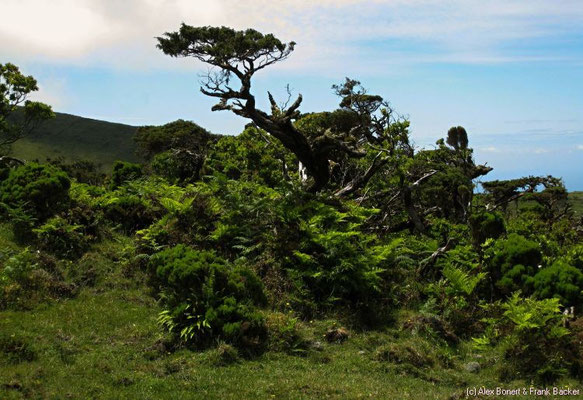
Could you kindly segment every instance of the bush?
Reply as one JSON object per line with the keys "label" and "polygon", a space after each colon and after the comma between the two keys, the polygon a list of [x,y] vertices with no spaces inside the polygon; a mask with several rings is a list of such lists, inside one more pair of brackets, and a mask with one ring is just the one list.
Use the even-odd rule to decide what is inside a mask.
{"label": "bush", "polygon": [[37,261],[35,255],[27,249],[15,255],[14,255],[4,262],[2,270],[0,272],[0,286],[6,286],[12,283],[17,283],[26,285],[28,279],[31,271],[32,271],[38,267]]}
{"label": "bush", "polygon": [[583,304],[583,272],[562,260],[558,260],[550,266],[542,269],[534,276],[534,293],[537,298],[558,298],[563,306],[574,306],[578,311]]}
{"label": "bush", "polygon": [[376,350],[373,357],[376,361],[387,362],[398,364],[403,364],[406,366],[411,366],[417,368],[430,368],[437,364],[434,353],[430,346],[424,341],[411,339],[410,341],[402,343],[393,343],[379,346]]}
{"label": "bush", "polygon": [[138,152],[145,158],[149,160],[157,154],[164,152],[171,149],[187,149],[198,152],[206,147],[207,142],[211,139],[211,134],[203,128],[193,122],[181,120],[179,120],[160,126],[148,126],[140,127],[136,132],[134,139],[138,147]]}
{"label": "bush", "polygon": [[337,306],[343,306],[353,310],[362,323],[374,324],[385,317],[385,298],[390,296],[392,282],[384,279],[396,255],[395,249],[402,242],[395,240],[386,245],[379,243],[375,236],[362,232],[362,222],[372,214],[370,210],[357,207],[341,212],[330,206],[321,203],[311,202],[308,206],[312,208],[313,216],[300,220],[298,232],[293,235],[299,235],[299,242],[296,249],[287,250],[291,253],[285,260],[285,265],[288,275],[294,284],[295,292],[293,302],[300,307],[305,316],[309,316],[315,312],[329,310]]}
{"label": "bush", "polygon": [[185,150],[175,150],[173,151],[167,151],[156,155],[151,162],[151,167],[153,172],[161,176],[174,183],[192,183],[199,179],[200,173],[204,160],[204,154],[194,154]]}
{"label": "bush", "polygon": [[129,181],[131,181],[140,178],[142,175],[142,167],[140,164],[136,164],[122,161],[116,161],[113,165],[113,170],[110,185],[112,189],[114,189]]}
{"label": "bush", "polygon": [[264,318],[255,307],[265,304],[266,300],[261,282],[251,270],[243,267],[233,267],[212,252],[192,250],[182,244],[158,253],[151,258],[149,266],[152,276],[152,282],[159,291],[164,310],[160,316],[160,323],[180,340],[186,343],[197,344],[207,344],[213,339],[220,339],[232,344],[243,347],[251,352],[259,350],[264,345],[267,335]]}
{"label": "bush", "polygon": [[230,365],[239,361],[239,353],[236,347],[226,343],[222,342],[217,345],[217,347],[209,352],[209,360],[212,365],[219,367]]}
{"label": "bush", "polygon": [[61,258],[75,259],[81,256],[89,247],[89,238],[83,234],[81,225],[70,225],[66,220],[58,216],[50,219],[38,228],[32,231],[36,233],[40,248]]}
{"label": "bush", "polygon": [[269,335],[269,339],[268,346],[270,351],[275,351],[286,352],[292,354],[305,354],[309,346],[309,343],[299,330],[300,323],[298,319],[287,314],[275,312],[267,314],[267,327]]}
{"label": "bush", "polygon": [[112,197],[107,200],[104,205],[104,213],[106,217],[115,224],[119,224],[126,233],[131,233],[146,227],[151,224],[153,220],[153,216],[146,201],[136,195],[128,194],[123,194],[118,197]]}
{"label": "bush", "polygon": [[277,141],[266,139],[269,135],[259,129],[249,126],[239,136],[226,136],[219,139],[209,152],[204,165],[205,174],[222,174],[230,179],[256,182],[271,187],[277,187],[297,173],[297,162],[294,156]]}
{"label": "bush", "polygon": [[472,237],[474,244],[478,246],[483,243],[489,238],[496,239],[505,233],[504,221],[501,215],[497,213],[483,212],[472,214],[469,219],[470,228],[471,228]]}
{"label": "bush", "polygon": [[474,333],[479,327],[478,316],[480,315],[479,300],[480,289],[483,285],[486,273],[479,272],[479,266],[476,255],[471,246],[458,246],[450,251],[438,261],[437,266],[442,268],[443,279],[437,282],[428,284],[425,289],[426,293],[430,296],[425,305],[425,311],[430,313],[432,318],[438,316],[446,322],[454,331],[456,335],[464,336]]}
{"label": "bush", "polygon": [[476,346],[481,350],[493,345],[497,346],[504,358],[500,374],[501,379],[507,381],[517,379],[526,379],[538,381],[544,383],[551,383],[567,373],[572,364],[576,362],[573,358],[573,349],[569,347],[568,330],[563,326],[564,318],[559,308],[559,300],[555,298],[551,299],[538,300],[531,298],[521,298],[520,293],[516,292],[504,304],[496,303],[487,307],[487,313],[492,316],[484,320],[488,325],[484,335],[480,338],[474,339]]}
{"label": "bush", "polygon": [[521,290],[528,292],[532,291],[533,278],[538,270],[538,266],[542,260],[542,255],[540,250],[540,246],[536,243],[516,234],[510,234],[507,238],[498,240],[486,251],[486,255],[488,271],[500,294],[504,295],[508,295],[514,291]]}
{"label": "bush", "polygon": [[6,308],[27,309],[52,298],[69,297],[75,293],[75,287],[64,282],[61,273],[54,260],[26,249],[6,259],[0,267],[0,309]]}
{"label": "bush", "polygon": [[565,260],[571,265],[583,271],[583,244],[581,244],[573,247],[569,250],[566,256]]}
{"label": "bush", "polygon": [[74,179],[78,182],[93,185],[102,185],[106,176],[101,170],[101,165],[89,160],[81,160],[69,162],[62,156],[55,159],[47,159],[47,163],[56,167],[67,173],[70,178]]}
{"label": "bush", "polygon": [[0,183],[0,202],[4,203],[11,208],[16,209],[20,208],[24,213],[42,222],[62,209],[66,206],[69,200],[69,196],[68,191],[70,187],[70,181],[65,173],[50,165],[43,165],[35,163],[29,163],[10,171],[9,177]]}

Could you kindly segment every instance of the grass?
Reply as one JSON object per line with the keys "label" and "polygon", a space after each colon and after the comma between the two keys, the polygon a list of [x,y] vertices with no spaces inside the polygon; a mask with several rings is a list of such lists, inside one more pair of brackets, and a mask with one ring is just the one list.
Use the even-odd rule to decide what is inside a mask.
{"label": "grass", "polygon": [[[384,343],[403,343],[411,340],[390,332],[357,333],[343,344],[325,344],[323,350],[302,357],[278,353],[267,353],[257,359],[240,361],[226,366],[216,366],[213,349],[199,352],[184,350],[170,353],[159,348],[161,335],[156,323],[157,307],[150,297],[138,290],[97,292],[86,290],[75,299],[59,302],[28,312],[5,311],[0,316],[0,330],[3,335],[19,339],[31,348],[35,359],[16,362],[0,361],[0,399],[58,399],[63,398],[86,399],[285,399],[433,399],[447,399],[454,395],[463,396],[466,387],[478,386],[499,387],[493,371],[486,369],[478,375],[463,371],[457,359],[463,352],[451,354],[455,368],[419,368],[377,360],[375,348]],[[327,325],[315,322],[312,330],[321,331]],[[522,382],[514,382],[504,387],[529,386]]]}
{"label": "grass", "polygon": [[104,170],[109,170],[114,161],[119,160],[136,162],[140,160],[135,153],[136,147],[133,141],[133,136],[137,127],[122,124],[96,120],[62,113],[56,113],[56,118],[44,123],[36,130],[34,134],[18,141],[12,146],[13,156],[27,160],[35,160],[44,161],[48,158],[64,157],[67,161],[88,160],[100,164]]}
{"label": "grass", "polygon": [[[429,371],[429,379],[372,359],[369,334],[361,334],[341,345],[336,344],[326,345],[323,351],[304,357],[292,356],[281,353],[268,353],[257,359],[238,362],[224,367],[216,367],[213,361],[213,350],[194,352],[187,350],[169,353],[155,349],[161,335],[156,323],[157,308],[149,297],[139,291],[112,290],[104,293],[85,291],[76,299],[56,303],[31,312],[4,312],[0,321],[0,329],[4,335],[15,337],[31,346],[36,360],[0,364],[0,397],[4,399],[38,398],[197,399],[287,399],[426,398],[423,394],[431,393],[431,398],[447,398],[467,383],[467,378],[455,371]],[[376,334],[373,339],[383,341],[392,336]]]}
{"label": "grass", "polygon": [[577,192],[570,192],[568,198],[572,208],[573,208],[574,213],[580,216],[583,216],[583,192],[579,191],[575,191]]}
{"label": "grass", "polygon": [[[71,266],[82,270],[87,262],[100,277],[93,286],[83,287],[75,298],[54,300],[37,306],[31,310],[0,310],[0,399],[226,399],[438,399],[465,398],[466,387],[530,387],[526,382],[518,381],[500,384],[494,364],[497,354],[477,355],[468,343],[453,347],[398,329],[399,323],[379,331],[353,331],[343,344],[325,342],[324,336],[327,329],[340,323],[334,320],[304,321],[299,328],[303,336],[312,343],[321,342],[320,348],[294,355],[283,352],[269,351],[254,359],[236,358],[230,362],[221,356],[221,346],[201,351],[182,349],[174,351],[167,345],[167,338],[157,325],[157,316],[161,310],[149,293],[140,270],[132,271],[124,261],[124,251],[132,241],[129,237],[116,235],[93,247],[90,254]],[[6,225],[0,225],[0,246],[12,242]],[[482,367],[479,373],[467,372],[464,367],[469,361],[479,361]],[[398,321],[411,317],[411,312],[405,311],[395,317]],[[9,253],[19,249],[3,247],[3,252]],[[564,381],[572,387],[578,387],[574,381]]]}

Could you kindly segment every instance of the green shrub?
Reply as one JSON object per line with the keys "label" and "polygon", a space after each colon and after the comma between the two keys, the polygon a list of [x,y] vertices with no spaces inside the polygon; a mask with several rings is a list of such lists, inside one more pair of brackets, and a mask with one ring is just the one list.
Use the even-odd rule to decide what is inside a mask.
{"label": "green shrub", "polygon": [[352,305],[359,307],[368,305],[380,291],[381,275],[384,271],[383,266],[386,255],[382,246],[371,246],[371,238],[354,231],[322,231],[314,233],[301,242],[300,249],[294,252],[288,263],[288,273],[300,288],[308,292],[304,293],[319,306],[327,308],[335,304]]}
{"label": "green shrub", "polygon": [[239,361],[239,353],[236,347],[224,342],[220,342],[217,346],[208,353],[208,358],[212,365],[219,367],[230,365]]}
{"label": "green shrub", "polygon": [[0,165],[0,182],[8,178],[10,172],[10,168],[7,167],[3,165]]}
{"label": "green shrub", "polygon": [[105,216],[116,225],[120,225],[124,232],[131,233],[143,228],[151,224],[154,218],[147,202],[137,195],[127,194],[122,194],[118,197],[112,197],[108,198],[103,207]]}
{"label": "green shrub", "polygon": [[567,263],[577,268],[582,271],[583,271],[583,244],[580,244],[573,247],[568,251],[565,259]]}
{"label": "green shrub", "polygon": [[486,274],[480,271],[476,253],[471,246],[458,246],[450,251],[438,261],[437,266],[442,268],[443,279],[439,281],[430,283],[424,288],[429,297],[424,306],[424,311],[442,319],[452,328],[456,335],[463,336],[475,333],[479,329],[480,301],[480,288],[485,280]]}
{"label": "green shrub", "polygon": [[256,308],[266,303],[262,283],[252,271],[243,267],[233,267],[210,251],[195,251],[182,244],[155,254],[150,260],[149,267],[153,278],[152,282],[159,291],[164,310],[160,316],[160,322],[166,329],[175,334],[178,339],[187,343],[207,344],[213,339],[220,339],[235,345],[242,346],[250,351],[257,351],[264,345],[267,334],[264,318]]}
{"label": "green shrub", "polygon": [[206,175],[217,174],[222,174],[230,179],[256,182],[271,187],[277,187],[297,174],[297,162],[292,154],[282,146],[279,141],[269,139],[267,133],[249,125],[239,136],[226,136],[219,139],[209,152],[203,168]]}
{"label": "green shrub", "polygon": [[437,364],[437,361],[433,350],[425,341],[412,339],[408,341],[400,343],[393,343],[379,346],[374,353],[373,357],[376,361],[387,362],[420,368],[429,368]]}
{"label": "green shrub", "polygon": [[36,256],[27,249],[14,255],[4,262],[2,270],[0,272],[0,286],[6,286],[13,282],[26,285],[28,279],[31,271],[32,271],[38,267]]}
{"label": "green shrub", "polygon": [[[291,254],[285,258],[286,271],[294,286],[293,303],[307,316],[315,312],[329,310],[337,306],[343,306],[356,312],[356,316],[365,324],[373,324],[386,317],[384,307],[388,305],[384,300],[390,297],[392,282],[387,277],[396,255],[396,248],[402,243],[398,239],[386,244],[379,243],[376,236],[362,232],[362,223],[373,211],[355,207],[340,212],[333,207],[312,201],[308,206],[312,215],[300,219],[296,233],[292,233],[290,237],[299,236],[297,247],[286,250]],[[290,246],[283,242],[287,231],[281,236],[283,245]]]}
{"label": "green shrub", "polygon": [[165,178],[169,181],[175,183],[191,183],[196,181],[200,178],[200,173],[204,160],[204,154],[193,154],[187,151],[173,150],[175,151],[168,151],[155,155],[151,163],[151,167],[153,172]]}
{"label": "green shrub", "polygon": [[533,380],[545,383],[550,383],[565,375],[576,361],[572,357],[573,349],[569,347],[568,331],[564,326],[564,317],[559,308],[560,304],[558,298],[539,300],[528,298],[521,298],[520,293],[516,292],[504,304],[496,303],[487,307],[487,313],[491,316],[485,320],[487,326],[484,336],[474,339],[477,348],[482,349],[495,345],[501,352],[503,356],[500,378],[506,381],[517,379],[524,379]]}
{"label": "green shrub", "polygon": [[583,304],[583,272],[575,267],[566,263],[565,261],[559,260],[550,266],[541,269],[534,277],[534,294],[539,298],[558,298],[563,306],[574,306],[578,311]]}
{"label": "green shrub", "polygon": [[59,268],[51,258],[45,256],[41,253],[34,253],[26,249],[5,260],[0,267],[0,309],[6,308],[25,309],[31,308],[42,302],[55,298],[70,297],[75,293],[75,287],[64,282]]}
{"label": "green shrub", "polygon": [[4,203],[9,207],[15,209],[19,208],[26,214],[42,222],[67,206],[69,199],[70,180],[65,173],[52,166],[33,163],[29,163],[10,171],[9,177],[0,183],[0,202]]}
{"label": "green shrub", "polygon": [[508,295],[514,291],[521,290],[528,292],[532,291],[533,278],[538,270],[538,266],[542,260],[542,256],[540,246],[536,243],[516,234],[510,234],[507,238],[498,240],[486,251],[487,267],[491,278],[495,284],[499,294]]}
{"label": "green shrub", "polygon": [[140,178],[143,174],[141,165],[133,163],[121,161],[116,161],[113,165],[113,169],[110,184],[111,188],[114,189],[122,185],[127,182]]}
{"label": "green shrub", "polygon": [[485,242],[489,238],[496,239],[505,233],[505,228],[504,221],[501,215],[497,213],[485,212],[472,214],[469,219],[469,223],[471,230],[472,238],[475,245],[479,245]]}
{"label": "green shrub", "polygon": [[82,231],[82,226],[69,224],[66,220],[59,216],[50,219],[38,228],[33,230],[37,237],[41,249],[62,258],[75,259],[81,256],[89,248],[89,239]]}
{"label": "green shrub", "polygon": [[47,163],[52,165],[67,173],[70,178],[74,179],[78,182],[93,185],[102,185],[106,176],[101,170],[101,165],[89,160],[80,160],[72,162],[68,162],[64,157],[61,156],[55,159],[47,159]]}
{"label": "green shrub", "polygon": [[34,236],[32,231],[37,222],[37,218],[31,215],[20,207],[12,208],[4,204],[0,203],[0,207],[10,222],[11,228],[15,242],[22,244],[30,244],[31,240]]}
{"label": "green shrub", "polygon": [[267,313],[266,322],[269,336],[268,347],[270,351],[277,351],[286,352],[292,354],[305,354],[308,348],[309,343],[299,329],[300,323],[298,319],[287,314],[275,312],[276,313]]}
{"label": "green shrub", "polygon": [[203,128],[193,122],[181,120],[179,120],[160,126],[144,126],[139,128],[136,132],[134,139],[138,147],[138,151],[145,159],[149,160],[157,154],[173,149],[186,149],[200,153],[200,151],[205,149],[207,143],[211,138],[211,134]]}

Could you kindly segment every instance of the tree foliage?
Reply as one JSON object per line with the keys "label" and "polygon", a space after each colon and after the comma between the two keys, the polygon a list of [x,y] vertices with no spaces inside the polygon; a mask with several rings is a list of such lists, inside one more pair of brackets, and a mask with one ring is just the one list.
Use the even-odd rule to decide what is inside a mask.
{"label": "tree foliage", "polygon": [[[301,95],[291,104],[278,105],[272,95],[268,93],[271,109],[270,114],[257,108],[255,96],[251,92],[251,79],[257,71],[287,58],[295,48],[295,42],[284,43],[271,34],[265,35],[252,29],[238,31],[225,27],[194,27],[183,24],[178,32],[168,32],[158,39],[158,48],[168,55],[175,57],[193,57],[218,68],[210,71],[201,87],[202,94],[220,99],[212,111],[229,110],[240,116],[247,118],[281,142],[283,146],[294,154],[313,181],[310,191],[321,191],[330,180],[330,160],[335,159],[334,154],[342,154],[352,157],[362,157],[366,155],[361,138],[372,140],[384,134],[392,120],[392,111],[380,96],[368,95],[357,81],[347,79],[344,84],[332,87],[341,98],[341,109],[354,114],[353,123],[341,131],[333,129],[338,127],[322,126],[310,132],[305,132],[293,122],[301,117],[299,110],[302,100]],[[235,88],[232,82],[233,78],[239,81],[239,88]]]}
{"label": "tree foliage", "polygon": [[10,63],[0,64],[0,156],[7,152],[7,147],[21,138],[29,134],[40,122],[54,117],[51,107],[43,103],[28,100],[29,94],[38,90],[37,81],[31,76],[27,76],[22,74],[17,66]]}
{"label": "tree foliage", "polygon": [[10,171],[8,178],[0,183],[0,202],[12,208],[20,208],[31,216],[41,221],[53,215],[60,210],[65,208],[69,199],[68,191],[70,186],[70,181],[67,175],[63,172],[51,166],[34,163],[30,163],[19,167]]}
{"label": "tree foliage", "polygon": [[266,340],[266,331],[264,319],[256,310],[256,306],[265,305],[265,298],[261,281],[250,270],[243,267],[233,267],[211,252],[191,250],[182,244],[156,254],[151,260],[149,266],[156,285],[159,289],[162,302],[166,310],[161,314],[160,321],[168,329],[186,342],[195,343],[207,343],[216,337],[241,346],[248,351],[258,351]]}

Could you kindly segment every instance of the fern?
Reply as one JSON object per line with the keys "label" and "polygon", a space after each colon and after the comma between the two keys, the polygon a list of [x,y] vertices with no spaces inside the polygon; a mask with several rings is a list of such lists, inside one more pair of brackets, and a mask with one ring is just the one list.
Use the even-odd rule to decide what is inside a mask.
{"label": "fern", "polygon": [[460,269],[449,264],[444,267],[442,272],[444,277],[445,277],[451,286],[456,292],[463,293],[467,295],[471,295],[477,286],[480,282],[486,275],[485,273],[479,273],[473,277],[468,274]]}
{"label": "fern", "polygon": [[164,197],[159,199],[160,204],[170,213],[175,216],[179,216],[183,214],[190,209],[194,201],[194,197],[188,198],[182,202],[176,200],[168,197]]}

